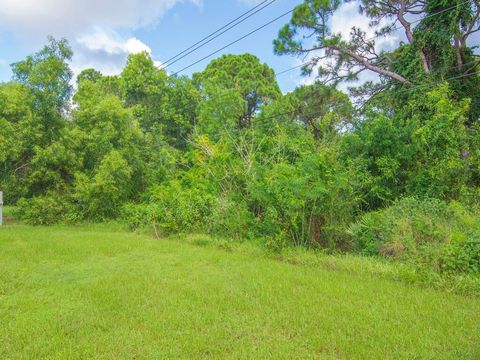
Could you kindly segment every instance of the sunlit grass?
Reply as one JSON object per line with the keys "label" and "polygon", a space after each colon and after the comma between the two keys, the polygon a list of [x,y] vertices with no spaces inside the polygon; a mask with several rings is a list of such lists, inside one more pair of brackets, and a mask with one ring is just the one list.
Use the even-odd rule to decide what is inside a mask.
{"label": "sunlit grass", "polygon": [[18,225],[0,228],[0,358],[153,358],[426,358],[480,358],[480,300],[408,285],[373,276],[371,271],[342,271],[352,266],[339,258],[329,266],[299,266],[290,262],[278,261],[254,252],[221,251],[210,246],[202,247],[171,240],[156,240],[149,237],[125,232],[118,227],[107,226],[53,227],[32,227]]}

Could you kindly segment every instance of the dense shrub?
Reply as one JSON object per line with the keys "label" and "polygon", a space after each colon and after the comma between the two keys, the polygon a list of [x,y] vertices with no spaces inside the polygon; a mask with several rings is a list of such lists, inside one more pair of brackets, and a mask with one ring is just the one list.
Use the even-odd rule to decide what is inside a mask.
{"label": "dense shrub", "polygon": [[15,208],[15,216],[32,225],[49,225],[60,222],[72,222],[78,220],[75,207],[72,204],[67,197],[52,193],[48,193],[45,195],[27,199],[22,198],[17,204]]}
{"label": "dense shrub", "polygon": [[448,273],[480,273],[480,233],[474,233],[470,239],[447,247],[444,255],[441,260],[440,265],[441,270]]}
{"label": "dense shrub", "polygon": [[235,239],[245,239],[251,236],[253,232],[252,227],[254,220],[252,214],[244,201],[236,199],[231,196],[218,195],[213,203],[211,213],[208,219],[208,232],[214,235],[218,235]]}
{"label": "dense shrub", "polygon": [[179,182],[173,182],[167,187],[153,189],[155,201],[142,204],[129,203],[124,206],[122,216],[128,224],[131,229],[137,229],[145,227],[153,227],[158,236],[196,231],[238,240],[252,237],[254,220],[251,213],[244,202],[235,200],[231,197],[220,195],[216,196],[203,194],[198,191],[186,190],[180,190]]}
{"label": "dense shrub", "polygon": [[406,260],[410,260],[423,267],[428,267],[438,272],[455,273],[474,273],[479,272],[480,256],[480,220],[476,212],[466,208],[459,203],[448,203],[435,199],[421,199],[410,197],[401,199],[385,209],[363,215],[360,220],[351,226],[348,231],[354,242],[356,251],[370,255],[375,255]]}
{"label": "dense shrub", "polygon": [[[477,134],[468,131],[466,126],[469,104],[467,100],[459,101],[452,96],[452,92],[446,84],[441,84],[424,95],[422,99],[406,103],[404,107],[393,114],[387,111],[377,109],[366,111],[354,131],[346,133],[341,139],[340,145],[341,158],[357,168],[358,176],[361,180],[361,191],[364,202],[363,206],[366,211],[374,210],[387,206],[400,197],[409,196],[431,197],[446,200],[459,200],[476,169],[472,162],[478,163],[479,153],[471,153],[468,136],[472,136],[472,140],[478,138]],[[469,192],[476,192],[470,187]]]}
{"label": "dense shrub", "polygon": [[130,186],[130,182],[132,175],[132,171],[128,163],[122,155],[116,151],[112,151],[103,158],[92,179],[83,173],[77,175],[75,190],[75,197],[80,209],[81,214],[87,218],[101,220],[116,217],[119,213],[122,204],[128,198]]}
{"label": "dense shrub", "polygon": [[282,162],[264,170],[263,174],[250,188],[254,200],[261,210],[258,217],[260,222],[260,234],[278,240],[279,244],[327,248],[329,249],[348,248],[343,228],[353,220],[359,201],[355,193],[355,185],[353,173],[338,162],[335,156],[334,148],[325,147],[318,153],[309,155],[294,164]]}
{"label": "dense shrub", "polygon": [[124,216],[129,224],[132,228],[148,225],[154,226],[156,230],[160,234],[165,235],[176,233],[193,231],[207,228],[205,221],[210,215],[214,198],[211,194],[204,192],[196,188],[186,188],[178,181],[170,181],[168,184],[156,186],[152,189],[148,204],[138,205],[127,205],[124,209]]}

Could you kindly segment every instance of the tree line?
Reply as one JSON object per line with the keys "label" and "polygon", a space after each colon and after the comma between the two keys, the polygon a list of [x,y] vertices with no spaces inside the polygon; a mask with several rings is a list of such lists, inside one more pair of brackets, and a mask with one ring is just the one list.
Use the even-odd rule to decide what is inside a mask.
{"label": "tree line", "polygon": [[[477,219],[480,190],[480,140],[479,131],[480,95],[479,60],[468,40],[478,29],[479,10],[478,1],[394,1],[362,0],[360,9],[377,30],[377,37],[368,39],[362,30],[353,28],[350,41],[330,32],[330,19],[343,2],[336,0],[307,0],[295,8],[290,22],[281,28],[273,50],[280,55],[309,55],[303,73],[317,75],[317,81],[286,94],[281,93],[273,69],[251,54],[220,56],[191,77],[172,75],[156,67],[147,52],[130,55],[121,74],[107,77],[92,68],[80,72],[74,84],[68,64],[73,54],[66,40],[51,39],[40,51],[12,65],[13,80],[0,85],[0,187],[21,218],[35,224],[121,219],[133,228],[151,227],[157,235],[198,231],[235,239],[259,238],[274,251],[293,245],[336,251],[353,251],[390,257],[413,256],[439,271],[480,272],[480,223]],[[391,51],[378,51],[374,40],[401,28],[408,38]],[[356,80],[365,71],[375,72],[379,79],[350,89],[350,95],[337,89],[338,83]],[[352,98],[361,101],[361,108],[352,103]],[[407,21],[417,15],[418,22]]]}

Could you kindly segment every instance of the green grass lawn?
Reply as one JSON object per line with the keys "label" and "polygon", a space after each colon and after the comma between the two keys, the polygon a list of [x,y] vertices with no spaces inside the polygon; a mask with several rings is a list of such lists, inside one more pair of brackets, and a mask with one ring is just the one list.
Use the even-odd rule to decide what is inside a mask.
{"label": "green grass lawn", "polygon": [[0,359],[39,359],[48,358],[71,359],[246,358],[297,358],[374,359],[378,358],[441,359],[480,359],[480,300],[413,286],[365,275],[329,270],[320,267],[295,265],[254,255],[195,246],[171,240],[157,240],[103,226],[61,227],[32,227],[17,225],[0,228]]}

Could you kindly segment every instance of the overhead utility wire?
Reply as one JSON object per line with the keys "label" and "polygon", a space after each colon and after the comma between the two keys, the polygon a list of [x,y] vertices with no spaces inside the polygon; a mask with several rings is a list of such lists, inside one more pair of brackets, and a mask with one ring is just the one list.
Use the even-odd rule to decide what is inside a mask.
{"label": "overhead utility wire", "polygon": [[292,9],[275,18],[263,25],[257,28],[237,39],[231,42],[219,49],[209,54],[189,65],[177,71],[170,76],[172,76],[176,75],[193,66],[218,53],[236,43],[250,36],[278,20],[287,15],[293,12],[293,9]]}
{"label": "overhead utility wire", "polygon": [[[283,17],[293,12],[293,9],[279,16],[265,24],[255,29],[234,41],[215,51],[191,64],[176,72],[172,76],[177,74],[187,69],[212,56],[230,46],[238,42],[260,30]],[[445,81],[448,81],[471,76],[476,75],[476,73],[470,73],[441,80],[437,82],[426,84],[421,84],[415,85],[411,87],[399,90],[400,91],[409,91],[419,87],[429,86],[433,86]],[[420,21],[428,17],[433,17],[458,6],[465,4],[469,2],[469,0],[464,2],[448,8],[442,10],[436,13],[428,15],[421,19],[412,22],[412,24]],[[283,115],[292,114],[298,111],[298,110],[290,112],[282,113],[267,117],[261,118],[263,120]],[[307,63],[295,66],[289,69],[284,70],[277,74],[278,75],[282,74],[305,65],[309,63],[308,61]],[[366,40],[368,41],[380,36],[381,35],[377,35]],[[395,28],[394,27],[393,31],[403,28],[399,26]],[[463,65],[468,65],[474,62],[470,62]],[[313,115],[313,113],[308,115]],[[264,2],[260,4],[259,5],[263,4]]]}
{"label": "overhead utility wire", "polygon": [[[162,64],[161,69],[164,69],[179,61],[200,48],[204,46],[236,26],[245,21],[257,13],[274,3],[277,0],[264,0],[264,1],[240,16],[230,22],[209,35],[205,37],[197,42],[176,55],[166,61]],[[250,14],[249,13],[256,9],[256,8],[261,7],[260,8]],[[265,3],[268,2],[265,6],[259,7]]]}

